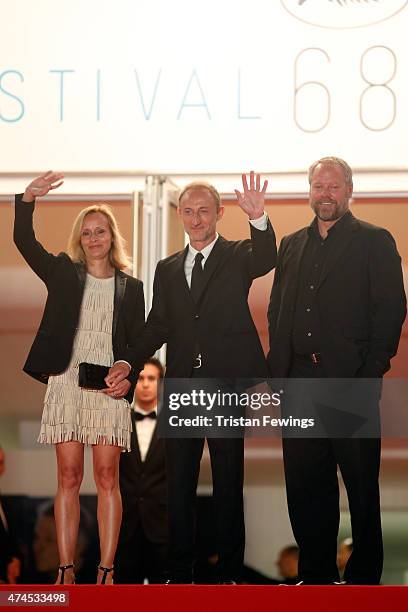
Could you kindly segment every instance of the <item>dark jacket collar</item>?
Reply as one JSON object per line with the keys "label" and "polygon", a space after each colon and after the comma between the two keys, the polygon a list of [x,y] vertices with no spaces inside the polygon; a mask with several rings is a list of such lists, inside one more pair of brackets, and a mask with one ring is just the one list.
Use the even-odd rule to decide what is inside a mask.
{"label": "dark jacket collar", "polygon": [[[121,271],[122,270],[115,269],[115,280],[114,303],[114,307],[112,327],[112,338],[115,337],[120,311],[125,293],[127,278],[126,274]],[[87,272],[85,264],[81,262],[73,262],[78,276],[81,302],[82,302],[83,293],[85,285]]]}
{"label": "dark jacket collar", "polygon": [[185,275],[184,264],[190,247],[187,245],[184,250],[178,253],[176,261],[176,272],[178,288],[186,294],[193,305],[197,308],[204,296],[210,280],[218,268],[222,263],[228,253],[228,246],[229,242],[220,235],[219,236],[206,261],[203,273],[203,283],[197,304],[194,305]]}
{"label": "dark jacket collar", "polygon": [[[353,215],[350,210],[328,231],[332,231],[337,225],[336,232],[336,238],[335,243],[329,253],[324,265],[319,282],[318,288],[322,285],[328,274],[341,256],[347,249],[351,241],[355,238],[360,227],[358,220]],[[318,232],[317,225],[317,218],[315,217],[310,225],[298,232],[293,243],[291,255],[293,259],[294,281],[294,286],[297,286],[297,279],[305,248],[308,240],[312,238],[312,232]]]}
{"label": "dark jacket collar", "polygon": [[[332,236],[333,234],[337,234],[348,231],[352,223],[355,218],[352,214],[350,210],[348,210],[328,231],[328,236]],[[313,232],[320,237],[318,226],[318,219],[316,215],[310,224],[307,229],[309,235],[313,235]]]}

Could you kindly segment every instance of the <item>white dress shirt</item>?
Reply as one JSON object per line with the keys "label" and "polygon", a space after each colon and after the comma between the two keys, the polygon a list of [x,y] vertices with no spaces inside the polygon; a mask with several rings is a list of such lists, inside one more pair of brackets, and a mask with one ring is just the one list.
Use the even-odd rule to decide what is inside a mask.
{"label": "white dress shirt", "polygon": [[[203,256],[202,262],[201,262],[203,269],[208,258],[215,244],[219,237],[217,232],[214,240],[200,251],[196,250],[190,243],[184,265],[184,269],[187,282],[190,289],[191,283],[192,270],[194,265],[195,257],[199,251]],[[267,224],[268,218],[265,212],[264,212],[263,216],[257,219],[251,220],[250,218],[249,222],[257,229],[264,231],[267,229]]]}
{"label": "white dress shirt", "polygon": [[[146,418],[139,421],[135,421],[136,429],[136,434],[141,458],[143,462],[146,457],[156,425],[157,421],[156,419]],[[137,406],[134,406],[134,411],[144,415],[148,414],[153,411],[157,413],[157,406],[151,411],[146,411],[142,409]]]}

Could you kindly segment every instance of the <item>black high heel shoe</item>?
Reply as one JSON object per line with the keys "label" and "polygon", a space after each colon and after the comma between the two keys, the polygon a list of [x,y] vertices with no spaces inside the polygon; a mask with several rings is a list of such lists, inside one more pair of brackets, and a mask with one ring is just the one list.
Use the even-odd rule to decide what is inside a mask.
{"label": "black high heel shoe", "polygon": [[[114,566],[113,566],[109,568],[99,565],[97,569],[103,572],[103,574],[100,585],[101,584],[106,584],[107,574],[113,572]],[[112,583],[113,585],[113,580]]]}
{"label": "black high heel shoe", "polygon": [[[66,565],[62,565],[58,568],[61,573],[59,582],[56,584],[65,584],[64,578],[65,580],[65,574],[66,570],[75,568],[73,564],[68,564]],[[71,584],[75,584],[75,576],[73,573],[73,583]]]}

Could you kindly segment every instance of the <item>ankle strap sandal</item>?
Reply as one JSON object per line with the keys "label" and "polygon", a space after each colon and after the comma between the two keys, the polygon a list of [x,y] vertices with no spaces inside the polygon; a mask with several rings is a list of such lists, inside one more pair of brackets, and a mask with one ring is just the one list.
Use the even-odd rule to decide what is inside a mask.
{"label": "ankle strap sandal", "polygon": [[113,566],[109,568],[99,565],[97,569],[103,572],[102,580],[101,578],[101,584],[106,584],[107,574],[113,572],[114,566]]}
{"label": "ankle strap sandal", "polygon": [[[74,569],[74,565],[72,564],[68,564],[66,565],[60,565],[58,569],[61,572],[59,584],[65,584],[65,572],[70,569]],[[73,583],[75,583],[75,577],[74,575],[74,579]]]}

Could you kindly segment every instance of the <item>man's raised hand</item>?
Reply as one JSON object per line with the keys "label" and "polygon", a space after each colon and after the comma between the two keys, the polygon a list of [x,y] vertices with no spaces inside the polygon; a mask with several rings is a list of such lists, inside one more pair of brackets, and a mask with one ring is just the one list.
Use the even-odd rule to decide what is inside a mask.
{"label": "man's raised hand", "polygon": [[249,188],[248,185],[246,174],[242,174],[243,194],[240,191],[236,190],[235,191],[239,205],[249,217],[249,219],[256,219],[262,217],[264,213],[265,201],[265,195],[268,183],[269,182],[265,180],[261,191],[260,187],[260,175],[251,170]]}

